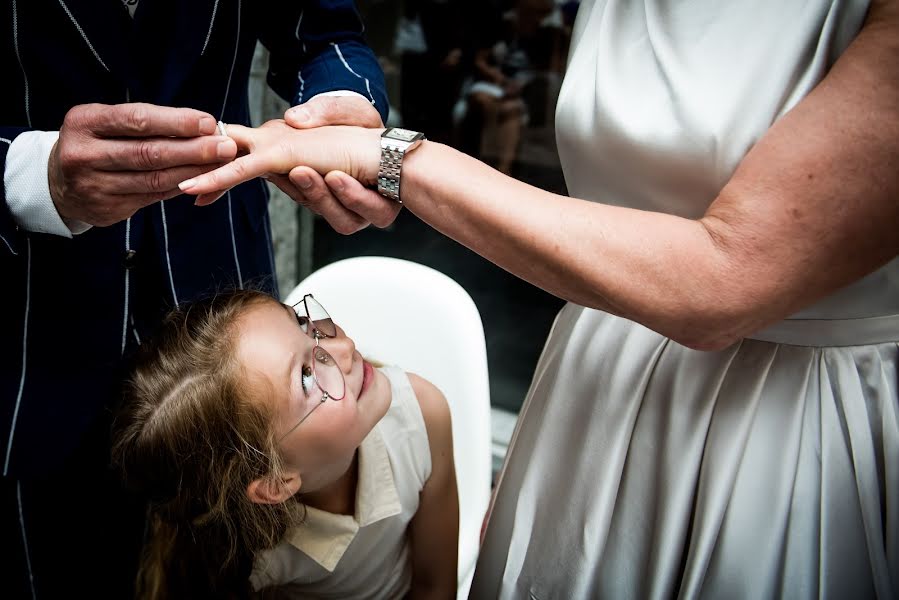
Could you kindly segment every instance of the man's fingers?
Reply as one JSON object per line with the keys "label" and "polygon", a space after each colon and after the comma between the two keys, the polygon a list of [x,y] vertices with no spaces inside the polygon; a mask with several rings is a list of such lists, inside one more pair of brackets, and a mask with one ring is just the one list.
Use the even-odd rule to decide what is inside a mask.
{"label": "man's fingers", "polygon": [[319,96],[301,105],[288,109],[285,114],[285,121],[294,128],[304,129],[329,125],[352,125],[369,128],[383,127],[380,115],[372,104],[366,99],[354,95],[352,96]]}
{"label": "man's fingers", "polygon": [[304,199],[296,201],[302,205],[325,218],[328,223],[339,233],[346,235],[356,232],[368,226],[370,222],[344,207],[333,195],[322,177],[316,172],[308,167],[301,166],[293,169],[289,175],[290,180],[296,187],[297,191]]}
{"label": "man's fingers", "polygon": [[169,107],[143,103],[129,103],[114,105],[85,105],[74,108],[67,117],[67,121],[73,120],[87,128],[97,136],[104,137],[143,137],[156,136],[195,137],[215,133],[217,121],[212,115],[194,109]]}
{"label": "man's fingers", "polygon": [[[178,184],[187,179],[194,178],[209,171],[211,167],[188,165],[152,171],[101,171],[94,174],[91,181],[91,186],[108,194],[122,195],[143,194],[152,194],[177,190],[181,194]],[[86,194],[91,195],[89,188]]]}
{"label": "man's fingers", "polygon": [[248,154],[209,172],[187,180],[180,183],[179,187],[185,193],[196,195],[201,195],[228,189],[238,184],[267,173],[268,162],[265,157],[257,154]]}
{"label": "man's fingers", "polygon": [[332,171],[326,175],[325,181],[331,192],[344,207],[353,213],[370,222],[377,227],[383,228],[392,224],[401,209],[402,205],[381,195],[377,192],[364,186],[354,178],[345,173],[338,171]]}
{"label": "man's fingers", "polygon": [[82,162],[88,161],[97,170],[118,171],[150,171],[188,165],[204,165],[229,162],[237,156],[237,145],[230,137],[214,136],[205,136],[187,139],[179,139],[168,137],[155,137],[139,139],[118,139],[97,141],[92,150],[88,150],[82,158]]}

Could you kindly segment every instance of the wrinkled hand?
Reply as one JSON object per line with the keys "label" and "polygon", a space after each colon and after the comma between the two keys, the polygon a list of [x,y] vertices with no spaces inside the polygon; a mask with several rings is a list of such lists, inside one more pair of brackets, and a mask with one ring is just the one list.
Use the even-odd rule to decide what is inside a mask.
{"label": "wrinkled hand", "polygon": [[305,166],[297,166],[290,172],[289,177],[292,184],[300,190],[303,199],[296,201],[318,214],[322,215],[336,232],[346,235],[352,234],[372,224],[382,229],[392,224],[401,209],[402,205],[381,195],[373,189],[366,187],[347,173],[337,170],[331,171],[323,177],[317,172]]}
{"label": "wrinkled hand", "polygon": [[[351,234],[373,224],[378,227],[387,227],[395,220],[401,206],[361,184],[351,176],[339,169],[329,173],[324,178],[316,170],[300,165],[291,171],[288,178],[273,176],[270,180],[299,204],[322,216],[338,233]],[[296,128],[308,127],[323,121],[322,114],[334,114],[346,110],[356,110],[357,117],[366,121],[353,123],[366,127],[382,128],[383,124],[376,110],[363,99],[357,97],[321,98],[321,104],[312,105],[318,98],[307,104],[287,110],[284,121]],[[368,104],[367,110],[359,103]],[[334,100],[344,100],[338,104]]]}
{"label": "wrinkled hand", "polygon": [[228,138],[212,135],[216,130],[216,120],[209,114],[194,109],[166,107],[140,103],[115,105],[92,104],[75,106],[66,115],[48,164],[48,177],[51,195],[58,212],[63,218],[81,221],[98,226],[107,226],[126,219],[144,206],[179,195],[178,182],[198,175],[233,159],[237,151],[236,144]]}
{"label": "wrinkled hand", "polygon": [[[342,170],[338,169],[328,173],[324,178],[317,171],[306,166],[296,166],[287,177],[272,174],[269,179],[294,201],[320,215],[339,233],[351,234],[373,224],[378,227],[386,227],[394,221],[400,209],[399,205],[365,186]],[[306,128],[331,123],[351,124],[371,128],[383,128],[380,116],[370,103],[360,97],[324,97],[320,96],[303,105],[289,109],[285,114],[286,123],[296,128]]]}
{"label": "wrinkled hand", "polygon": [[379,128],[384,126],[379,113],[369,101],[359,96],[324,96],[320,95],[305,103],[288,109],[285,113],[285,122],[295,128],[300,129],[306,129],[330,125],[351,125],[368,128]]}

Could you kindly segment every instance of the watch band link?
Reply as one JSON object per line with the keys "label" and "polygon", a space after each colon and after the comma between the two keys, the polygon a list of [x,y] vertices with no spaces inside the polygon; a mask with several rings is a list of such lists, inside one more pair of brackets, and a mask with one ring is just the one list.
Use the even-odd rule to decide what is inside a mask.
{"label": "watch band link", "polygon": [[400,193],[400,179],[402,162],[405,152],[395,147],[386,146],[382,148],[378,176],[378,192],[383,195],[401,204]]}

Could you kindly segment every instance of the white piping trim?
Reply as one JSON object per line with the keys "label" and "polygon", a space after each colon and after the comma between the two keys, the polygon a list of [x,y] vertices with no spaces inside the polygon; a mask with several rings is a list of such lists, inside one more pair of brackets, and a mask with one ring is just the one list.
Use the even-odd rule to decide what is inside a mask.
{"label": "white piping trim", "polygon": [[0,137],[0,142],[3,142],[8,144],[11,145],[11,140],[6,138]]}
{"label": "white piping trim", "polygon": [[4,477],[8,474],[11,453],[17,420],[23,394],[27,368],[27,345],[30,304],[31,282],[31,256],[30,237],[26,237],[26,250],[27,254],[26,271],[26,300],[24,316],[23,336],[22,345],[22,365],[19,388],[18,392],[9,435],[4,466]]}
{"label": "white piping trim", "polygon": [[[237,5],[237,30],[234,53],[231,67],[223,101],[220,120],[224,120],[224,113],[230,89],[231,82],[240,44],[241,17],[242,3],[238,0]],[[244,286],[240,266],[236,244],[236,238],[234,230],[231,195],[230,189],[227,193],[227,201],[230,231],[234,260],[237,271],[239,286],[241,290]]]}
{"label": "white piping trim", "polygon": [[1,235],[0,236],[0,240],[2,240],[7,247],[10,252],[15,256],[18,256],[18,253],[14,250],[13,249],[9,242]]}
{"label": "white piping trim", "polygon": [[164,237],[164,243],[169,279],[174,303],[177,307],[179,303],[178,298],[173,279],[173,275],[169,250],[169,245],[166,216],[165,213],[164,202],[159,202],[162,220]]}
{"label": "white piping trim", "polygon": [[23,506],[21,492],[21,482],[17,480],[17,501],[20,527],[25,554],[27,568],[30,587],[33,599],[36,600],[37,596],[34,584],[34,579],[27,539],[24,517]]}
{"label": "white piping trim", "polygon": [[219,2],[219,0],[215,0],[211,18],[206,38],[203,45],[201,52],[201,56],[204,54],[211,36]]}
{"label": "white piping trim", "polygon": [[[124,299],[123,322],[122,330],[121,353],[123,356],[126,347],[127,327],[129,315],[130,283],[130,270],[126,264],[125,266],[124,289]],[[125,251],[126,255],[131,250],[130,243],[131,216],[126,220],[125,241]]]}
{"label": "white piping trim", "polygon": [[75,19],[63,0],[58,0],[60,4],[84,40],[95,57],[107,72],[109,69],[94,48],[80,25]]}
{"label": "white piping trim", "polygon": [[239,288],[243,290],[244,286],[236,245],[236,239],[234,229],[232,209],[231,195],[230,190],[227,193],[227,199],[229,222],[231,237],[234,260],[237,271]]}
{"label": "white piping trim", "polygon": [[[263,225],[267,240],[268,245],[267,249],[268,253],[271,271],[275,280],[275,286],[277,290],[277,279],[276,266],[273,251],[273,241],[268,215],[263,215]],[[269,212],[267,208],[265,212]]]}
{"label": "white piping trim", "polygon": [[296,74],[298,75],[298,79],[300,83],[300,87],[297,100],[297,104],[303,103],[303,98],[305,83],[300,71]]}
{"label": "white piping trim", "polygon": [[224,121],[224,111],[227,103],[227,99],[230,91],[230,87],[238,53],[240,41],[241,19],[241,0],[238,0],[237,7],[237,30],[235,46],[231,68],[230,70],[219,120]]}
{"label": "white piping trim", "polygon": [[350,72],[358,78],[363,79],[365,83],[367,91],[369,95],[371,103],[374,105],[375,101],[371,92],[369,80],[367,78],[363,77],[357,73],[353,70],[345,59],[337,43],[331,41],[331,44],[335,49],[338,56],[345,67]]}
{"label": "white piping trim", "polygon": [[139,345],[141,344],[141,340],[136,328],[133,311],[130,316],[130,321],[133,335],[137,344]]}
{"label": "white piping trim", "polygon": [[17,1],[13,0],[13,32],[15,53],[22,73],[25,87],[25,99],[24,97],[26,118],[29,127],[32,126],[30,111],[30,91],[28,79],[20,54],[18,42],[18,26],[17,5]]}

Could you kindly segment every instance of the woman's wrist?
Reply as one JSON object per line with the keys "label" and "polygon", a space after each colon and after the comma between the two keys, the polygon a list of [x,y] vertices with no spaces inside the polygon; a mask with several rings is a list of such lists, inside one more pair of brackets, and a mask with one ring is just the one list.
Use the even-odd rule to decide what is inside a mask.
{"label": "woman's wrist", "polygon": [[360,128],[363,137],[360,147],[362,149],[360,169],[357,178],[363,185],[370,187],[376,186],[379,172],[381,155],[381,135],[386,128]]}

